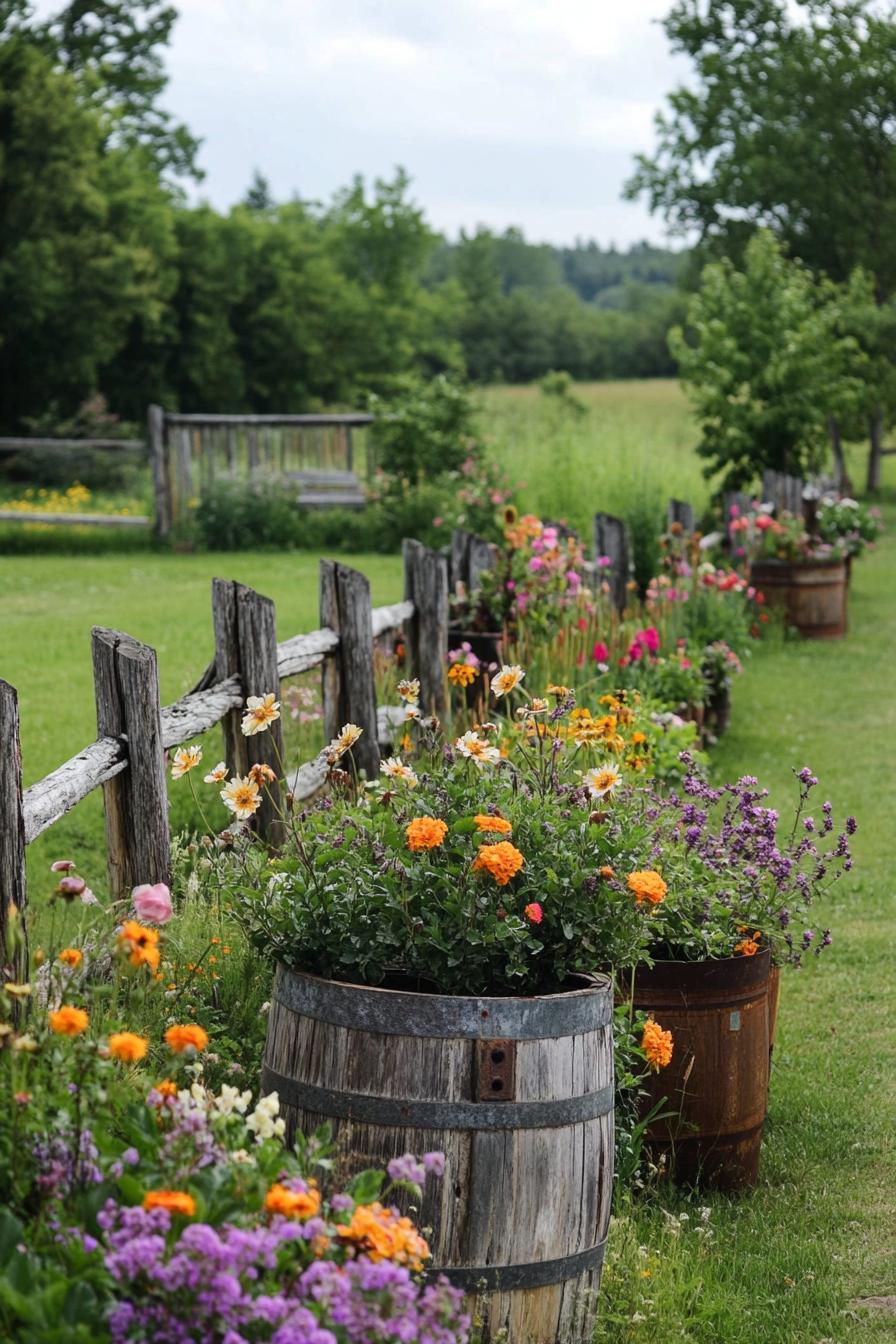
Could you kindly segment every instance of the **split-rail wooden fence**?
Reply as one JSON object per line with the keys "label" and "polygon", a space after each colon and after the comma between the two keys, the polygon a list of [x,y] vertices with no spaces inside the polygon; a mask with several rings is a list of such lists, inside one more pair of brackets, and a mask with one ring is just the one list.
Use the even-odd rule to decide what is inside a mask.
{"label": "split-rail wooden fence", "polygon": [[[0,679],[0,951],[4,946],[10,905],[22,910],[26,903],[25,852],[28,845],[98,787],[103,788],[110,891],[114,899],[126,898],[135,884],[169,880],[170,846],[165,753],[223,722],[226,758],[230,772],[245,775],[252,765],[265,762],[280,773],[283,754],[281,723],[258,735],[245,737],[239,728],[246,697],[278,691],[282,679],[321,667],[325,735],[331,739],[347,721],[365,730],[353,753],[357,767],[375,778],[380,765],[374,669],[374,641],[387,631],[403,629],[410,673],[421,681],[421,709],[440,715],[445,711],[444,657],[448,633],[448,574],[446,558],[409,539],[403,544],[404,601],[372,610],[368,579],[342,563],[322,560],[319,579],[320,629],[277,642],[274,602],[240,583],[216,578],[211,585],[215,654],[195,688],[172,705],[161,706],[156,651],[125,633],[96,626],[91,634],[98,738],[42,779],[23,791],[17,691]],[[325,767],[317,760],[306,763],[287,781],[271,785],[253,822],[263,838],[277,842],[285,790],[298,802],[312,797],[324,783]]]}

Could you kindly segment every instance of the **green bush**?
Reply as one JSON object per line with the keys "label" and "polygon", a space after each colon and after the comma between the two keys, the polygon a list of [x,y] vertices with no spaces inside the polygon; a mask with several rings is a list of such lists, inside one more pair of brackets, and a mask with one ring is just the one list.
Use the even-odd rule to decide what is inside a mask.
{"label": "green bush", "polygon": [[371,434],[377,466],[390,475],[414,481],[460,469],[466,458],[480,455],[474,427],[475,408],[467,390],[444,375],[429,379],[408,375],[396,381],[396,390],[387,397],[370,396],[369,410],[378,417]]}

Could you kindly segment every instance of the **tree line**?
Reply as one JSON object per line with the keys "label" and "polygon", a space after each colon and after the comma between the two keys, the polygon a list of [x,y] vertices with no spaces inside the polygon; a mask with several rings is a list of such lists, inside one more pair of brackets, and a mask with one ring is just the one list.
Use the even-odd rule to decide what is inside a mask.
{"label": "tree line", "polygon": [[163,57],[177,12],[158,0],[74,0],[49,20],[37,21],[28,0],[0,0],[0,430],[52,429],[69,422],[81,403],[99,392],[124,420],[139,420],[151,399],[184,410],[292,412],[360,401],[408,374],[446,372],[480,381],[526,381],[559,367],[580,378],[642,376],[673,371],[665,333],[681,310],[676,282],[680,256],[644,245],[622,253],[586,242],[566,249],[529,244],[516,229],[498,235],[480,228],[450,243],[433,230],[412,198],[404,172],[368,186],[358,178],[327,202],[274,200],[259,174],[242,201],[226,212],[187,202],[182,183],[199,176],[196,139],[162,107],[165,79]]}

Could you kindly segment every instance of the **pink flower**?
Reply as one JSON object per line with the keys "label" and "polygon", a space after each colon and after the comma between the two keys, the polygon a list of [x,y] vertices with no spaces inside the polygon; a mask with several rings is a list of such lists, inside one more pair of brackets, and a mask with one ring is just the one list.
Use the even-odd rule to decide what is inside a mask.
{"label": "pink flower", "polygon": [[680,664],[683,669],[688,669],[692,666],[690,660],[685,657],[681,657]]}
{"label": "pink flower", "polygon": [[543,917],[543,911],[541,906],[537,901],[527,904],[524,910],[525,917],[531,922],[535,924],[541,924]]}
{"label": "pink flower", "polygon": [[596,561],[598,568],[607,568],[612,566],[612,559],[608,556],[599,556]]}
{"label": "pink flower", "polygon": [[536,555],[529,560],[528,565],[530,572],[537,572],[544,567],[544,560],[540,557]]}
{"label": "pink flower", "polygon": [[636,638],[631,643],[627,652],[627,657],[630,662],[639,662],[644,652],[641,645]]}
{"label": "pink flower", "polygon": [[574,569],[567,572],[567,581],[568,587],[574,591],[577,591],[581,583],[581,577]]}
{"label": "pink flower", "polygon": [[54,862],[51,866],[51,872],[55,872],[70,873],[76,866],[74,861],[68,860],[60,860]]}
{"label": "pink flower", "polygon": [[432,521],[432,525],[435,527],[441,527],[444,521],[441,516],[435,516]]}
{"label": "pink flower", "polygon": [[608,662],[609,658],[609,650],[607,645],[603,641],[599,641],[594,644],[592,651],[592,659],[596,662]]}
{"label": "pink flower", "polygon": [[729,516],[732,518],[736,518],[739,516],[740,512],[739,506],[736,504],[731,504],[729,508]]}
{"label": "pink flower", "polygon": [[142,922],[162,925],[173,917],[173,908],[169,889],[163,882],[152,885],[146,884],[133,888],[132,901],[137,916]]}
{"label": "pink flower", "polygon": [[655,627],[648,627],[638,632],[637,638],[640,643],[644,645],[650,653],[656,653],[660,645],[660,639],[658,631]]}
{"label": "pink flower", "polygon": [[763,532],[773,526],[773,520],[769,514],[760,514],[756,519],[756,527]]}
{"label": "pink flower", "polygon": [[588,624],[586,617],[580,617],[577,621],[577,627],[579,631],[583,633],[587,630]]}

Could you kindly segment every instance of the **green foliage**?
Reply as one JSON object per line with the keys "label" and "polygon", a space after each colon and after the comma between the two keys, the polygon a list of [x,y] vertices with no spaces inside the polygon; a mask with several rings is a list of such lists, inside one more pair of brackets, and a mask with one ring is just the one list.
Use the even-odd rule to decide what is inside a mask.
{"label": "green foliage", "polygon": [[703,433],[697,451],[707,460],[706,475],[719,477],[719,489],[747,486],[766,468],[804,476],[820,467],[826,453],[828,416],[857,401],[860,389],[854,373],[860,357],[856,341],[836,332],[839,310],[833,289],[819,288],[806,268],[787,259],[771,232],[761,230],[746,247],[743,270],[737,270],[729,259],[708,265],[688,309],[689,341],[680,327],[670,332],[670,342]]}
{"label": "green foliage", "polygon": [[474,406],[466,389],[443,375],[428,380],[407,375],[398,381],[387,396],[371,396],[367,407],[378,419],[371,432],[377,466],[391,476],[411,480],[425,479],[459,470],[464,461],[481,450],[474,429]]}

